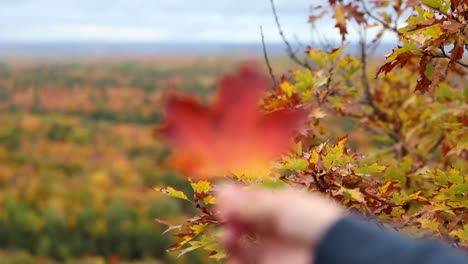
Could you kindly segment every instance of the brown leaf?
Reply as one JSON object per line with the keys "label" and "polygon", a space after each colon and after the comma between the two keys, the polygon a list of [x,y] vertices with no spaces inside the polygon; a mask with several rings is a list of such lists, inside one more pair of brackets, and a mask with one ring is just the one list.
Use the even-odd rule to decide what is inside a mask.
{"label": "brown leaf", "polygon": [[464,49],[464,36],[460,34],[457,38],[455,42],[454,47],[451,51],[451,59],[454,60],[458,60],[462,58],[463,57]]}
{"label": "brown leaf", "polygon": [[432,82],[427,77],[425,73],[427,65],[430,60],[430,57],[425,55],[426,56],[422,56],[419,63],[419,68],[420,78],[418,79],[415,91],[419,91],[423,93],[427,92]]}
{"label": "brown leaf", "polygon": [[393,61],[388,62],[381,66],[376,74],[377,77],[380,73],[388,74],[387,73],[391,71],[397,66],[402,67],[407,64],[407,63],[414,55],[410,52],[405,52],[401,54]]}
{"label": "brown leaf", "polygon": [[463,27],[463,24],[453,19],[448,19],[442,23],[442,28],[443,28],[452,33],[455,32],[456,32],[461,28]]}
{"label": "brown leaf", "polygon": [[415,25],[410,29],[407,31],[409,32],[421,29],[432,26],[436,24],[441,23],[441,20],[439,20],[434,18],[429,20],[428,20],[421,23]]}
{"label": "brown leaf", "polygon": [[322,18],[326,13],[327,15],[328,10],[326,9],[324,10],[323,10],[317,15],[310,15],[308,21],[309,23],[313,23],[317,20]]}
{"label": "brown leaf", "polygon": [[164,234],[173,230],[177,229],[181,229],[183,225],[174,225],[169,222],[165,220],[158,219],[154,219],[159,223],[165,225],[168,227],[164,232],[163,230],[163,234]]}

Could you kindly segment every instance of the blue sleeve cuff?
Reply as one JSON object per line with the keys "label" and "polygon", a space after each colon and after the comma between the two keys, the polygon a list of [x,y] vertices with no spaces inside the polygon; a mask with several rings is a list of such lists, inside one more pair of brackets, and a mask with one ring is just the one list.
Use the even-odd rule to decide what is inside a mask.
{"label": "blue sleeve cuff", "polygon": [[376,263],[383,264],[445,264],[449,263],[454,264],[468,264],[468,259],[458,254],[453,250],[441,244],[431,241],[419,241],[407,238],[400,234],[389,230],[382,230],[371,224],[349,217],[340,220],[331,228],[319,244],[316,250],[315,264],[372,264]]}

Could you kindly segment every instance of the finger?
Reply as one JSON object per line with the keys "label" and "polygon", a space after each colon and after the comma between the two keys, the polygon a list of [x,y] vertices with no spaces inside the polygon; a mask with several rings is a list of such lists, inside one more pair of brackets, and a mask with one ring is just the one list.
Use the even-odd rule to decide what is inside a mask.
{"label": "finger", "polygon": [[342,217],[342,209],[337,205],[329,201],[322,196],[308,193],[298,190],[286,190],[276,191],[247,188],[230,184],[217,187],[216,193],[219,201],[218,206],[219,216],[227,222],[237,221],[232,227],[241,228],[242,232],[249,230],[255,233],[269,236],[269,232],[274,232],[271,235],[278,235],[296,242],[311,243],[316,243],[331,226]]}
{"label": "finger", "polygon": [[224,220],[230,220],[233,216],[241,222],[250,224],[263,221],[269,219],[271,219],[277,209],[275,205],[278,200],[278,198],[272,195],[271,191],[261,190],[253,190],[233,184],[226,185],[223,185],[216,188],[216,195],[218,199],[218,215]]}

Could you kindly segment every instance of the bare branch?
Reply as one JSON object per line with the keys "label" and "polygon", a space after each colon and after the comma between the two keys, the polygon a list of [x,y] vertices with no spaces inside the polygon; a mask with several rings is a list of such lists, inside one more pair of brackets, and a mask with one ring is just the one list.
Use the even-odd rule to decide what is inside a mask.
{"label": "bare branch", "polygon": [[[366,102],[373,110],[379,119],[385,122],[388,119],[386,114],[380,110],[374,102],[371,92],[370,84],[368,79],[367,72],[367,62],[366,41],[366,37],[367,36],[363,35],[367,33],[361,31],[361,34],[359,42],[360,46],[360,58],[362,66],[361,75],[361,81],[364,87],[364,97],[366,101]],[[365,29],[362,30],[365,31]]]}
{"label": "bare branch", "polygon": [[273,72],[273,70],[269,60],[265,43],[265,41],[262,26],[260,26],[260,31],[262,42],[263,52],[266,65],[267,65],[270,76],[273,82],[273,88],[277,86],[277,84],[275,76]]}
{"label": "bare branch", "polygon": [[[364,88],[364,98],[367,105],[371,107],[374,113],[378,119],[385,123],[389,121],[387,114],[380,109],[375,103],[371,92],[371,88],[368,77],[367,72],[367,48],[366,43],[367,31],[365,28],[361,28],[360,33],[359,46],[360,44],[360,60],[362,65],[361,74],[361,81]],[[387,135],[396,143],[401,143],[402,141],[401,137],[397,131],[386,131]],[[407,153],[408,151],[405,145],[402,144],[402,153]]]}
{"label": "bare branch", "polygon": [[[363,9],[366,14],[371,18],[376,21],[380,24],[385,28],[390,30],[394,32],[398,35],[402,35],[398,30],[397,23],[400,16],[399,14],[395,20],[395,25],[393,26],[387,23],[372,13],[367,7],[365,3],[365,0],[360,0]],[[434,58],[446,58],[453,62],[458,64],[466,68],[468,68],[468,64],[463,62],[459,60],[454,60],[449,56],[448,55],[443,47],[440,47],[441,53],[436,55],[428,53],[423,53]]]}
{"label": "bare branch", "polygon": [[447,58],[451,60],[450,61],[454,62],[466,68],[468,68],[468,64],[462,62],[458,60],[454,60],[449,56],[448,55],[445,50],[443,46],[440,46],[440,48],[442,55],[441,57],[443,58]]}
{"label": "bare branch", "polygon": [[435,143],[429,150],[428,152],[431,153],[436,150],[438,146],[442,143],[445,138],[444,134],[443,136],[442,134]]}
{"label": "bare branch", "polygon": [[364,0],[360,0],[361,4],[364,11],[369,17],[376,21],[383,26],[383,27],[392,31],[399,35],[401,35],[401,34],[398,30],[398,28],[387,23],[378,17],[373,14],[367,7]]}
{"label": "bare branch", "polygon": [[283,41],[286,46],[286,51],[288,55],[293,61],[299,65],[308,69],[312,69],[311,68],[306,61],[301,61],[296,55],[291,45],[288,40],[287,40],[281,27],[274,2],[274,0],[270,0],[271,5],[273,14],[274,16],[278,31]]}
{"label": "bare branch", "polygon": [[320,32],[316,26],[315,23],[311,23],[311,35],[316,37],[317,40],[319,45],[322,50],[331,50],[335,45],[328,39],[322,34]]}

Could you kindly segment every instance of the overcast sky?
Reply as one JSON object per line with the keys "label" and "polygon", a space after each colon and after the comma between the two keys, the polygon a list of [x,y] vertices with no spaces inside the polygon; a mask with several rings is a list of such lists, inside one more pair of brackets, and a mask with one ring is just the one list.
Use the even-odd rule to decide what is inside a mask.
{"label": "overcast sky", "polygon": [[[0,0],[0,41],[65,42],[114,42],[119,41],[146,42],[217,42],[256,43],[260,41],[259,26],[263,25],[266,41],[271,43],[280,41],[272,14],[269,0]],[[305,42],[312,40],[310,26],[307,22],[310,4],[319,2],[314,0],[275,0],[281,23],[288,37],[293,41],[295,35]],[[337,37],[337,31],[333,29],[333,24],[330,20],[325,20],[319,27],[322,35],[332,39]]]}

